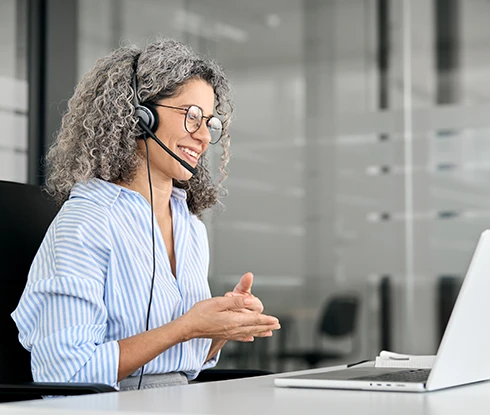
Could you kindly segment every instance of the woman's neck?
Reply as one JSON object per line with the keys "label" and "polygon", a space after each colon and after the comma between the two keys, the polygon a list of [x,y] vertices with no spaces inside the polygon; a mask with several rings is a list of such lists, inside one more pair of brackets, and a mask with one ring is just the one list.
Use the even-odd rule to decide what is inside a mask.
{"label": "woman's neck", "polygon": [[[153,204],[154,211],[156,216],[165,218],[171,216],[170,203],[170,198],[172,193],[173,185],[172,180],[162,180],[152,175],[151,180],[152,184]],[[130,184],[124,183],[119,183],[123,186],[139,193],[150,203],[150,190],[147,172],[146,170],[141,169]]]}

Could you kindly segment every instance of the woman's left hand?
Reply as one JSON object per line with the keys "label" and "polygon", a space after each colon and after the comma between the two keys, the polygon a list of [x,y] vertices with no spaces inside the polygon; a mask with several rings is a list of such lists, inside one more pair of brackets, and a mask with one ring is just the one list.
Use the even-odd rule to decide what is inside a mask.
{"label": "woman's left hand", "polygon": [[[241,278],[238,284],[237,284],[232,292],[227,292],[224,296],[246,296],[255,297],[251,291],[253,283],[253,274],[250,272],[246,272]],[[262,313],[264,309],[262,302],[259,300],[257,307],[252,310],[253,312]]]}

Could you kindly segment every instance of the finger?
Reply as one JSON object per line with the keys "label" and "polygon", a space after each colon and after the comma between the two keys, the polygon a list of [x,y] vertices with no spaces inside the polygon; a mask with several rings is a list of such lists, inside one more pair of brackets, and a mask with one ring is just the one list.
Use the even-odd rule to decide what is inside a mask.
{"label": "finger", "polygon": [[256,297],[246,297],[249,298],[251,300],[246,307],[247,309],[260,314],[261,313],[263,312],[264,308],[262,303],[260,299]]}
{"label": "finger", "polygon": [[215,297],[219,307],[224,310],[239,311],[244,311],[249,310],[255,313],[262,313],[263,309],[263,305],[261,301],[257,297],[240,295],[233,294],[231,295],[226,295],[223,297]]}
{"label": "finger", "polygon": [[239,325],[243,327],[245,326],[254,327],[263,327],[261,328],[267,327],[270,329],[279,329],[280,327],[279,320],[275,317],[267,315],[253,313],[255,314],[243,314],[239,321]]}
{"label": "finger", "polygon": [[271,337],[273,334],[272,330],[268,330],[257,334],[255,334],[255,337]]}
{"label": "finger", "polygon": [[242,342],[253,342],[255,338],[253,337],[255,336],[248,336],[244,337],[238,338],[235,340]]}
{"label": "finger", "polygon": [[251,326],[249,327],[240,327],[235,329],[230,335],[232,338],[240,341],[251,336],[254,337],[268,337],[272,336],[273,331],[275,327],[269,326],[270,327],[264,326]]}
{"label": "finger", "polygon": [[255,336],[257,336],[262,333],[271,332],[271,333],[276,330],[280,329],[280,325],[279,325],[275,324],[277,325],[261,326],[256,326],[252,328],[250,333]]}
{"label": "finger", "polygon": [[252,302],[248,308],[249,309],[245,309],[242,311],[251,311],[259,313],[261,313],[265,310],[263,304],[260,299],[250,294],[238,294],[234,292],[228,292],[223,296],[227,297],[240,296],[250,296],[256,299],[257,301]]}
{"label": "finger", "polygon": [[233,292],[228,292],[224,295],[226,297],[239,296],[244,294],[240,294]]}
{"label": "finger", "polygon": [[250,297],[241,295],[229,295],[231,296],[215,297],[213,298],[218,308],[224,311],[239,311],[244,309],[248,309],[250,307],[256,307],[256,300],[254,297]]}
{"label": "finger", "polygon": [[250,294],[251,296],[251,292],[253,281],[253,274],[250,272],[246,272],[241,278],[239,282],[235,287],[233,291],[234,292],[240,294]]}
{"label": "finger", "polygon": [[242,296],[250,299],[250,301],[246,306],[246,308],[241,311],[248,312],[252,312],[260,314],[264,311],[264,307],[260,299],[256,297],[252,297]]}

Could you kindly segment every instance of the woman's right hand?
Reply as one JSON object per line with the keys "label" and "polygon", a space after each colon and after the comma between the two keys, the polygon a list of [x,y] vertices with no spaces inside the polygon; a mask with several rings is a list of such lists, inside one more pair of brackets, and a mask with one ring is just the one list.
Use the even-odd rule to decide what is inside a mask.
{"label": "woman's right hand", "polygon": [[198,302],[185,314],[178,319],[184,326],[184,331],[187,335],[186,341],[192,338],[206,338],[226,340],[249,341],[253,341],[254,337],[267,337],[272,335],[272,331],[280,328],[279,320],[275,317],[259,313],[255,310],[263,308],[259,299],[255,297],[237,296],[230,297],[216,297]]}

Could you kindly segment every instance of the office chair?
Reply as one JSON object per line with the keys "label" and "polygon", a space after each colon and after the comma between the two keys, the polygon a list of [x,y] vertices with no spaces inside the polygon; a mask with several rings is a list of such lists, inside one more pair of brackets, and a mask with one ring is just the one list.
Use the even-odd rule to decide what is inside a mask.
{"label": "office chair", "polygon": [[[0,402],[38,399],[45,395],[76,395],[115,391],[111,386],[103,384],[79,383],[55,383],[33,382],[30,364],[30,353],[24,349],[18,340],[18,330],[10,315],[17,305],[24,289],[31,264],[49,226],[58,211],[58,207],[39,187],[30,185],[0,180],[0,263],[3,267],[0,283],[4,286],[0,293],[0,324],[2,328],[2,338],[0,342]],[[257,370],[231,370],[209,369],[202,372],[196,380],[202,382],[223,380],[270,374],[272,372]]]}
{"label": "office chair", "polygon": [[457,298],[463,281],[463,277],[456,275],[442,275],[438,277],[437,286],[437,343],[441,341],[448,323]]}
{"label": "office chair", "polygon": [[0,263],[3,268],[1,276],[0,305],[0,324],[2,328],[2,338],[0,342],[0,402],[16,401],[40,398],[44,395],[77,395],[102,392],[115,391],[112,387],[102,384],[58,383],[33,382],[30,365],[30,353],[24,349],[18,340],[18,331],[10,315],[17,305],[26,283],[28,272],[33,259],[48,227],[58,210],[56,206],[38,187],[24,184],[5,181],[0,181]]}
{"label": "office chair", "polygon": [[[278,371],[282,371],[284,361],[293,360],[305,362],[309,368],[313,368],[323,361],[344,359],[355,353],[358,347],[357,343],[358,339],[355,333],[358,312],[360,300],[357,296],[350,294],[339,294],[334,296],[326,302],[322,309],[322,312],[318,321],[315,334],[315,341],[316,347],[310,350],[294,350],[290,351],[286,350],[279,351],[277,355],[278,367]],[[327,349],[321,346],[324,338],[334,341],[350,340],[350,349],[346,351],[342,351],[331,349]]]}

